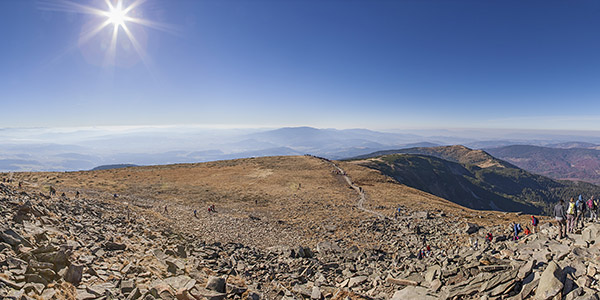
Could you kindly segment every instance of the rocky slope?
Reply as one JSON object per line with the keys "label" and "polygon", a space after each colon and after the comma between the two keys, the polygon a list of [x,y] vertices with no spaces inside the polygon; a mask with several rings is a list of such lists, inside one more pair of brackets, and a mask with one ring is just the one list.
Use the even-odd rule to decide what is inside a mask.
{"label": "rocky slope", "polygon": [[[288,241],[281,241],[282,246],[254,246],[231,239],[225,243],[220,235],[195,235],[193,230],[180,225],[186,222],[184,212],[174,211],[158,214],[151,207],[124,201],[122,197],[108,198],[89,196],[46,196],[30,189],[19,189],[14,182],[0,187],[0,294],[5,299],[320,299],[530,299],[597,299],[600,262],[596,259],[600,254],[600,225],[591,224],[578,234],[572,234],[569,239],[555,241],[556,228],[543,220],[538,233],[524,237],[515,242],[506,239],[511,236],[509,220],[527,221],[529,216],[517,216],[503,221],[496,215],[464,210],[470,214],[485,216],[477,222],[467,223],[451,215],[458,214],[445,206],[431,207],[434,202],[424,203],[428,210],[415,210],[410,206],[401,206],[401,212],[392,218],[375,216],[363,210],[355,227],[344,238],[290,246]],[[230,225],[242,233],[250,224],[223,213],[220,218],[229,219]],[[367,178],[355,175],[353,184],[362,191]],[[255,219],[254,230],[266,232],[271,229]],[[495,236],[493,243],[486,243],[484,238],[489,231]],[[425,252],[424,258],[417,256],[419,249]],[[377,197],[373,190],[369,197]],[[292,236],[304,233],[292,232]]]}

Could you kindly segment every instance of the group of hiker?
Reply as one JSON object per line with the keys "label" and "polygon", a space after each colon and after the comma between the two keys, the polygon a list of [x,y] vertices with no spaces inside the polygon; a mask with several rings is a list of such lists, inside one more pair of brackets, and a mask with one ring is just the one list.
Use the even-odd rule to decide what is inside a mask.
{"label": "group of hiker", "polygon": [[513,241],[517,241],[519,239],[519,235],[522,231],[523,235],[528,235],[533,233],[537,233],[537,227],[539,224],[539,220],[536,216],[532,215],[531,216],[531,223],[532,229],[531,229],[526,225],[524,229],[522,227],[520,223],[513,223]]}
{"label": "group of hiker", "polygon": [[559,226],[559,238],[565,238],[568,233],[574,233],[576,229],[583,228],[586,216],[589,216],[589,221],[594,222],[598,220],[598,210],[600,210],[600,204],[592,195],[587,201],[583,199],[582,195],[579,195],[577,200],[571,197],[565,208],[564,200],[561,199],[556,205],[553,210],[555,219]]}

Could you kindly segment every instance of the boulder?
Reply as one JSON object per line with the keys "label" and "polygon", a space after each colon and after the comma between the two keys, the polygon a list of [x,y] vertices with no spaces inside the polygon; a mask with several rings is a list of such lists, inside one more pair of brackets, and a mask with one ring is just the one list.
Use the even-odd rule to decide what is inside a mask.
{"label": "boulder", "polygon": [[366,281],[369,278],[366,276],[357,276],[350,279],[348,283],[348,287],[351,288],[359,285]]}
{"label": "boulder", "polygon": [[108,250],[109,251],[113,251],[124,250],[127,248],[125,244],[121,243],[118,243],[109,241],[104,244],[104,249]]}
{"label": "boulder", "polygon": [[426,288],[417,286],[409,286],[401,290],[395,292],[391,300],[405,300],[409,299],[430,300],[434,300],[439,298],[437,296],[428,294],[428,290]]}
{"label": "boulder", "polygon": [[72,264],[68,267],[68,269],[64,277],[65,281],[69,282],[76,286],[81,282],[83,273],[84,265]]}
{"label": "boulder", "polygon": [[471,234],[476,233],[479,229],[480,227],[478,225],[471,223],[467,223],[465,226],[465,231],[467,234]]}
{"label": "boulder", "polygon": [[226,289],[226,280],[223,278],[214,276],[210,276],[208,280],[206,285],[206,289],[213,291],[215,291],[221,293],[225,293]]}
{"label": "boulder", "polygon": [[318,286],[313,286],[311,294],[311,299],[314,300],[318,300],[322,299],[322,294]]}
{"label": "boulder", "polygon": [[550,299],[557,295],[558,293],[562,291],[564,285],[560,278],[561,268],[553,261],[551,261],[543,272],[541,277],[535,294],[537,299],[544,300]]}

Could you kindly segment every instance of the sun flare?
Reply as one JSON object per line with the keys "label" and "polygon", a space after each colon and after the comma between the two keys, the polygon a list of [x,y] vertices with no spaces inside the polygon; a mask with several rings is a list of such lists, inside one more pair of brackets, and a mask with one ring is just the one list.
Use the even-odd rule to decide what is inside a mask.
{"label": "sun flare", "polygon": [[108,21],[116,27],[123,26],[125,26],[126,17],[127,19],[126,13],[123,9],[121,0],[119,1],[116,6],[112,6],[109,1],[109,11],[106,12],[106,16],[108,17]]}
{"label": "sun flare", "polygon": [[[92,5],[82,4],[78,1],[64,0],[40,0],[41,8],[47,10],[80,13],[90,15],[94,18],[83,27],[78,42],[78,46],[86,57],[93,57],[94,64],[98,61],[97,57],[102,56],[101,61],[102,66],[110,67],[120,64],[125,65],[129,62],[135,60],[130,53],[136,53],[138,58],[150,69],[150,62],[146,52],[146,35],[145,28],[150,28],[170,33],[176,32],[173,26],[149,20],[144,15],[142,6],[148,0],[96,0],[90,1]],[[122,53],[117,56],[117,52]]]}

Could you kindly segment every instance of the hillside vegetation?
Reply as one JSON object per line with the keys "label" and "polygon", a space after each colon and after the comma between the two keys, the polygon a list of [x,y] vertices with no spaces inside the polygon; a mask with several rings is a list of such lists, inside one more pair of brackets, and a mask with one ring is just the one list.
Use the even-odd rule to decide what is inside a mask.
{"label": "hillside vegetation", "polygon": [[592,149],[573,148],[565,149],[544,147],[525,145],[515,145],[511,146],[488,149],[486,151],[499,158],[506,160],[519,167],[534,173],[550,177],[556,179],[585,181],[596,184],[600,184],[600,150]]}
{"label": "hillside vegetation", "polygon": [[542,176],[530,173],[494,157],[481,150],[471,150],[463,146],[448,146],[446,147],[418,148],[399,150],[403,152],[415,152],[419,154],[393,154],[358,160],[353,160],[354,163],[380,171],[401,183],[435,195],[470,208],[489,210],[518,211],[533,213],[549,213],[551,205],[560,199],[567,199],[581,194],[587,197],[600,194],[600,187],[587,183],[581,183],[566,181],[558,181]]}

